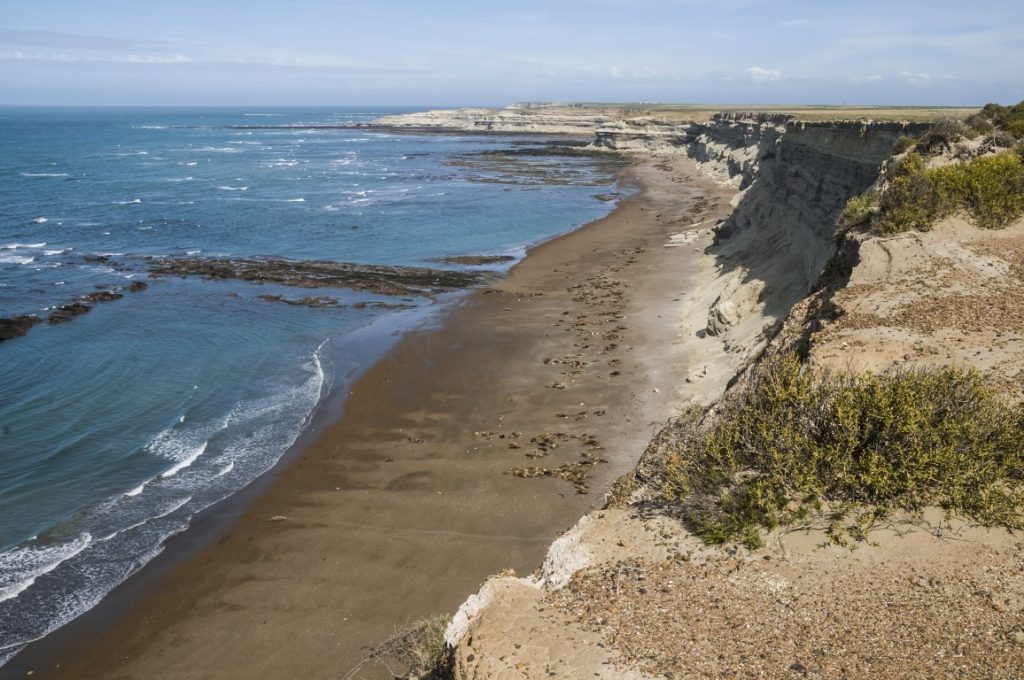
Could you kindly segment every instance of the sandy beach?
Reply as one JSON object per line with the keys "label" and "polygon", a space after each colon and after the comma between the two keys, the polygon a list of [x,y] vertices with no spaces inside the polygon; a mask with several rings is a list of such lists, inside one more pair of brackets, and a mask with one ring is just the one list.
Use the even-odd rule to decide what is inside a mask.
{"label": "sandy beach", "polygon": [[[409,333],[353,386],[341,417],[284,468],[221,537],[155,579],[147,593],[98,633],[64,634],[56,657],[30,648],[3,671],[66,678],[339,678],[359,662],[367,648],[407,622],[432,613],[450,614],[490,574],[509,568],[525,574],[538,567],[550,542],[587,510],[601,505],[611,482],[633,466],[654,432],[682,406],[675,391],[692,367],[679,340],[680,312],[675,294],[698,284],[706,266],[701,257],[707,235],[682,247],[665,247],[674,235],[728,214],[730,192],[701,177],[684,158],[669,162],[646,157],[623,171],[621,181],[640,189],[605,218],[532,249],[508,277],[459,301],[436,326]],[[358,677],[390,677],[383,668],[366,666]]]}

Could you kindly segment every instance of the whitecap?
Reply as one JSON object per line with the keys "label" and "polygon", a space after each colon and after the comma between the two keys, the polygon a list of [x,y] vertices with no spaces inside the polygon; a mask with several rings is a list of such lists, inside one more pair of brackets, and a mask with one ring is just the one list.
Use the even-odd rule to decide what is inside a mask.
{"label": "whitecap", "polygon": [[0,263],[15,264],[26,265],[30,264],[35,260],[35,256],[7,255],[0,255]]}
{"label": "whitecap", "polygon": [[191,451],[180,461],[159,476],[162,479],[172,477],[182,470],[191,466],[206,450],[208,442],[203,442],[202,444]]}
{"label": "whitecap", "polygon": [[20,172],[21,176],[29,178],[52,178],[69,177],[68,173],[38,173]]}
{"label": "whitecap", "polygon": [[32,222],[38,224],[42,224],[48,222],[48,218],[44,217],[37,217],[33,219],[32,218]]}
{"label": "whitecap", "polygon": [[122,494],[127,497],[133,497],[141,494],[145,487],[148,482],[144,482],[130,490]]}
{"label": "whitecap", "polygon": [[32,243],[21,243],[15,242],[0,246],[0,249],[5,250],[15,250],[21,248],[44,248],[47,244],[46,242]]}
{"label": "whitecap", "polygon": [[58,255],[65,253],[67,249],[61,249],[57,250],[45,250],[43,254],[47,256],[51,256]]}
{"label": "whitecap", "polygon": [[219,186],[218,189],[225,191],[247,191],[249,187],[247,186],[233,187],[235,186]]}
{"label": "whitecap", "polygon": [[58,545],[34,547],[28,546],[17,547],[0,554],[0,602],[13,598],[34,584],[37,578],[51,571],[86,548],[92,541],[91,534],[83,533],[75,539]]}
{"label": "whitecap", "polygon": [[305,198],[300,197],[300,198],[286,200],[285,202],[305,202]]}

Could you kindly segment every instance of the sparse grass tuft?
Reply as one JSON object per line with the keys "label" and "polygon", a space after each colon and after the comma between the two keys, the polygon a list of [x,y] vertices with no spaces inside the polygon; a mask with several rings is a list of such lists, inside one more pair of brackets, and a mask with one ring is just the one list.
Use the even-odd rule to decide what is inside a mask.
{"label": "sparse grass tuft", "polygon": [[444,638],[449,619],[447,615],[434,615],[414,622],[395,632],[392,636],[369,651],[360,663],[348,671],[342,680],[359,677],[358,673],[369,664],[375,664],[383,667],[390,677],[415,677],[424,680],[440,680],[449,676],[449,654]]}
{"label": "sparse grass tuft", "polygon": [[914,512],[936,505],[986,524],[1024,528],[1024,409],[1000,399],[976,371],[955,369],[913,370],[881,374],[828,374],[814,371],[790,356],[759,367],[748,388],[726,399],[711,426],[696,432],[668,462],[664,496],[681,504],[683,517],[693,532],[709,543],[740,541],[753,548],[761,544],[761,530],[817,518],[831,518],[833,539],[863,538],[873,521],[895,510]]}

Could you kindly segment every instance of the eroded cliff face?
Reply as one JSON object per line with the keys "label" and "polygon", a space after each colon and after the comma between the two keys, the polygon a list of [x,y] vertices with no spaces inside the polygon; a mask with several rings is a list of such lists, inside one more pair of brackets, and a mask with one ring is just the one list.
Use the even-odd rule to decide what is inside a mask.
{"label": "eroded cliff face", "polygon": [[[799,122],[776,116],[721,116],[702,124],[637,119],[607,123],[597,129],[595,145],[605,149],[692,159],[702,173],[738,188],[729,217],[716,223],[683,225],[666,245],[701,244],[706,264],[701,285],[692,290],[678,290],[679,340],[703,367],[692,373],[680,395],[705,405],[718,399],[730,380],[759,355],[797,303],[806,297],[835,253],[836,220],[849,198],[870,188],[899,135],[921,133],[922,126],[901,123]],[[452,651],[453,677],[545,677],[548,669],[579,677],[648,677],[639,669],[617,665],[600,632],[604,618],[592,630],[549,616],[550,603],[586,573],[630,560],[666,561],[657,551],[667,550],[710,564],[734,559],[728,554],[703,549],[691,535],[623,510],[612,508],[586,516],[552,546],[540,575],[524,579],[504,575],[492,579],[464,605],[448,629],[446,640]],[[644,491],[625,482],[619,490],[625,502]],[[651,445],[654,458],[664,446],[655,440]]]}
{"label": "eroded cliff face", "polygon": [[836,221],[847,200],[870,187],[899,136],[923,132],[924,124],[845,121],[805,122],[768,114],[733,114],[717,116],[705,123],[638,119],[608,123],[596,131],[595,145],[612,150],[686,154],[708,175],[740,188],[733,213],[716,227],[713,253],[721,274],[715,284],[721,292],[708,312],[707,333],[720,336],[736,351],[748,351],[764,338],[764,330],[783,318],[792,306],[808,292],[832,254]]}

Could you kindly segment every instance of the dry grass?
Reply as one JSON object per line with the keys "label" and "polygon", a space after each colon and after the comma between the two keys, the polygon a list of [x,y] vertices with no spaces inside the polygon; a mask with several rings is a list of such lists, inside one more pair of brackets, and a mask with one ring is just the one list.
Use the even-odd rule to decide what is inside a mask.
{"label": "dry grass", "polygon": [[391,676],[397,678],[407,678],[414,677],[423,680],[439,680],[447,676],[445,669],[447,650],[444,637],[449,619],[448,615],[434,615],[414,622],[396,631],[392,636],[372,648],[359,663],[343,676],[343,680],[355,680],[360,677],[359,673],[368,666],[380,666]]}

